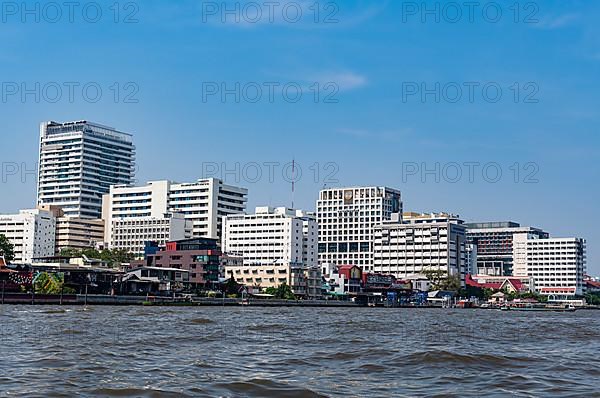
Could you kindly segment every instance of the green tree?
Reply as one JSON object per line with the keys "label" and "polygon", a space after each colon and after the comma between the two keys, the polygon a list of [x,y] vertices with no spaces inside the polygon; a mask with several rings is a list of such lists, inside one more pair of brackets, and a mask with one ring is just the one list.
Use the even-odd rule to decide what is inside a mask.
{"label": "green tree", "polygon": [[483,291],[483,295],[486,300],[489,300],[494,293],[494,290],[490,288],[484,288]]}
{"label": "green tree", "polygon": [[442,270],[434,269],[426,269],[421,272],[431,283],[431,290],[438,290],[453,291],[458,292],[461,288],[460,284],[460,280],[458,276],[449,276],[446,271]]}
{"label": "green tree", "polygon": [[237,282],[234,276],[233,271],[230,272],[230,277],[227,282],[223,287],[223,292],[230,296],[233,295],[237,296],[242,286],[242,285]]}
{"label": "green tree", "polygon": [[5,235],[1,234],[0,235],[0,256],[4,257],[7,263],[11,263],[14,259],[14,246],[8,239]]}
{"label": "green tree", "polygon": [[297,299],[291,287],[284,282],[284,283],[280,285],[276,288],[274,287],[270,287],[265,290],[265,293],[275,296],[276,299],[292,300]]}
{"label": "green tree", "polygon": [[292,300],[296,299],[296,297],[291,287],[284,282],[284,283],[277,288],[277,292],[276,297],[282,299],[288,300]]}
{"label": "green tree", "polygon": [[98,259],[106,262],[111,265],[126,263],[128,263],[135,259],[134,255],[126,250],[120,249],[115,249],[98,251],[98,250],[89,248],[91,249],[76,250],[78,249],[63,249],[60,254],[61,256],[66,257],[80,257],[84,255],[89,258]]}
{"label": "green tree", "polygon": [[589,304],[594,305],[600,305],[600,293],[596,293],[598,292],[594,293],[589,293],[585,295],[586,302]]}

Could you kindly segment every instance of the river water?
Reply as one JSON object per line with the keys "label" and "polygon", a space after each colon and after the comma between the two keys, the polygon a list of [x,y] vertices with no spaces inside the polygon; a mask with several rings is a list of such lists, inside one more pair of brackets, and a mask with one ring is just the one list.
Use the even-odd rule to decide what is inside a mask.
{"label": "river water", "polygon": [[180,397],[397,397],[430,396],[449,397],[512,396],[523,397],[556,396],[583,397],[600,396],[600,311],[578,311],[574,313],[528,313],[473,310],[348,308],[150,307],[62,307],[0,306],[0,396],[53,397]]}

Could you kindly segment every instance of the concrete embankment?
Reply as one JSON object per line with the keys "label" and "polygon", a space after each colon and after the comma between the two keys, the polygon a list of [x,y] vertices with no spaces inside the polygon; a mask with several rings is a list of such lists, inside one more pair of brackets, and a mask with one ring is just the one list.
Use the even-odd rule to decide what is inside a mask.
{"label": "concrete embankment", "polygon": [[45,295],[25,293],[7,293],[2,298],[1,304],[50,305],[139,305],[176,306],[238,306],[242,305],[249,306],[276,307],[276,306],[297,307],[359,307],[360,305],[356,303],[348,301],[326,300],[290,300],[260,299],[208,298],[195,298],[192,300],[186,300],[178,298],[174,299],[170,297],[150,296],[121,296],[99,295]]}

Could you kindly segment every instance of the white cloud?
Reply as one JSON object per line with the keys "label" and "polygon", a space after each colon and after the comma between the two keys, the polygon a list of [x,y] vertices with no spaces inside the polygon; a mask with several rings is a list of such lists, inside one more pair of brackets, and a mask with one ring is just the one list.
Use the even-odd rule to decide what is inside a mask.
{"label": "white cloud", "polygon": [[368,84],[368,80],[365,76],[349,71],[342,71],[340,72],[326,73],[318,75],[314,78],[308,80],[318,82],[323,86],[328,83],[332,83],[336,84],[340,91],[347,91],[363,87]]}
{"label": "white cloud", "polygon": [[552,30],[553,29],[557,29],[565,27],[580,19],[580,15],[575,13],[569,13],[555,16],[548,16],[541,18],[539,22],[533,26],[537,27],[536,28]]}
{"label": "white cloud", "polygon": [[335,133],[357,139],[364,140],[371,140],[389,142],[400,142],[408,136],[413,135],[414,131],[412,128],[404,128],[392,130],[373,130],[349,128],[337,128]]}

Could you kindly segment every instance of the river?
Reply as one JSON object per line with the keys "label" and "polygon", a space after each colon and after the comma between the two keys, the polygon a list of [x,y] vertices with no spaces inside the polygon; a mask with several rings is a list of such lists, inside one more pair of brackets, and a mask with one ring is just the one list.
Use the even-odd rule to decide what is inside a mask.
{"label": "river", "polygon": [[355,308],[111,307],[6,306],[0,306],[0,396],[39,397],[324,397],[477,397],[600,396],[600,311],[579,310],[573,313],[531,313],[470,310]]}

